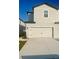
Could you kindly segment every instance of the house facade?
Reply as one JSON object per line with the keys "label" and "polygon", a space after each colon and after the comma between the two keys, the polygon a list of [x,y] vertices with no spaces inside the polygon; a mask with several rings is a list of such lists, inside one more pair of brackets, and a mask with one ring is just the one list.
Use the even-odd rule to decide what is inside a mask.
{"label": "house facade", "polygon": [[48,4],[42,4],[38,5],[33,8],[33,12],[29,14],[32,14],[33,17],[31,18],[33,18],[31,23],[30,21],[26,23],[26,34],[27,38],[53,38],[58,40],[59,38],[59,26],[58,13],[58,9],[57,9],[52,6]]}
{"label": "house facade", "polygon": [[26,27],[25,29],[25,24],[23,20],[21,19],[19,19],[19,32],[21,32],[25,31]]}

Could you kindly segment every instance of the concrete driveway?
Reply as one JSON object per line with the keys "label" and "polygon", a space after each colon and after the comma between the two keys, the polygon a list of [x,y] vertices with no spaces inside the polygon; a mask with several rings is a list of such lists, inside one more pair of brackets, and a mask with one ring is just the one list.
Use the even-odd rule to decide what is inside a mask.
{"label": "concrete driveway", "polygon": [[30,38],[21,50],[20,53],[21,56],[26,56],[39,55],[58,55],[59,53],[59,41],[56,40],[51,38],[32,38],[31,40]]}

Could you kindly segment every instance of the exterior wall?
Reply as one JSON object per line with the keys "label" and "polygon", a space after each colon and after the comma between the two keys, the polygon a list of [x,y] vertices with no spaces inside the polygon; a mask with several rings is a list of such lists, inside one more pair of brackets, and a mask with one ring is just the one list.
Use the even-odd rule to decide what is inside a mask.
{"label": "exterior wall", "polygon": [[[42,32],[49,33],[51,32],[52,34],[48,34],[49,37],[53,34],[54,35],[54,38],[59,38],[59,34],[58,34],[59,29],[58,29],[58,25],[55,24],[55,22],[60,22],[58,21],[58,11],[55,9],[49,6],[46,5],[44,4],[40,6],[34,8],[34,22],[36,22],[36,23],[28,23],[26,24],[26,31],[27,33],[26,33],[27,37],[34,37],[32,35],[35,35],[36,37],[40,37],[41,30]],[[48,10],[48,17],[44,17],[44,12],[45,10]],[[46,28],[45,27],[54,28],[54,30],[51,31],[51,29],[49,30]],[[42,30],[40,27],[44,27]],[[37,35],[37,31],[39,33],[39,35]],[[36,27],[34,30],[33,27]],[[37,27],[39,27],[39,29]],[[48,32],[46,32],[47,30]],[[30,28],[32,28],[30,29]],[[53,31],[55,31],[53,32]],[[46,35],[47,35],[47,34]]]}
{"label": "exterior wall", "polygon": [[20,20],[19,21],[19,31],[25,31],[25,23]]}
{"label": "exterior wall", "polygon": [[[34,9],[34,22],[35,20],[36,24],[39,24],[40,26],[44,26],[42,25],[47,26],[53,26],[55,21],[58,21],[58,11],[55,9],[51,7],[44,4],[35,8]],[[44,17],[44,11],[47,10],[48,12],[48,17]]]}
{"label": "exterior wall", "polygon": [[55,24],[54,29],[54,38],[57,40],[59,40],[59,24]]}
{"label": "exterior wall", "polygon": [[[40,27],[42,26],[43,27],[53,27],[54,26],[54,22],[58,21],[58,11],[55,9],[51,7],[44,4],[44,5],[39,6],[34,8],[34,22],[37,22],[34,24],[27,24],[28,27],[36,27],[34,26],[38,27],[36,26]],[[44,17],[44,10],[48,10],[48,17]]]}

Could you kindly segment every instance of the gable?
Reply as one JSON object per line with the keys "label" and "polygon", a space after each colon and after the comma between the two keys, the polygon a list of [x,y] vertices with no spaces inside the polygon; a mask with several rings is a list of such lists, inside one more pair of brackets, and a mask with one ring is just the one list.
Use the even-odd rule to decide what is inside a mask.
{"label": "gable", "polygon": [[45,5],[55,9],[58,10],[59,8],[54,7],[54,6],[47,3],[41,3],[43,4],[39,4],[33,7],[33,9],[37,7],[39,7],[43,5]]}
{"label": "gable", "polygon": [[[50,14],[51,16],[50,16],[50,19],[52,17],[52,14],[54,15],[56,15],[56,16],[53,16],[53,17],[57,17],[58,14],[58,8],[57,8],[49,4],[47,4],[47,3],[39,4],[35,6],[32,8],[33,16],[34,18],[32,19],[32,22],[29,21],[29,22],[26,22],[26,23],[36,23],[37,21],[36,21],[39,18],[40,19],[41,18],[42,20],[43,18],[41,16],[43,16],[43,12],[46,10],[48,11],[48,13],[51,13],[52,12],[52,14]],[[39,11],[41,11],[39,12]],[[49,15],[48,16],[49,16]],[[39,17],[40,17],[40,18]]]}
{"label": "gable", "polygon": [[45,4],[44,4],[42,5],[41,5],[37,7],[34,8],[34,20],[37,24],[44,25],[48,25],[46,26],[51,25],[49,26],[53,25],[53,22],[58,21],[58,10],[56,10],[56,9],[49,6]]}
{"label": "gable", "polygon": [[40,5],[34,8],[33,11],[33,13],[35,9],[40,9],[38,10],[42,9],[41,10],[45,9],[46,10],[50,9],[53,10],[51,9],[58,11],[58,10],[45,4],[41,4],[43,5]]}

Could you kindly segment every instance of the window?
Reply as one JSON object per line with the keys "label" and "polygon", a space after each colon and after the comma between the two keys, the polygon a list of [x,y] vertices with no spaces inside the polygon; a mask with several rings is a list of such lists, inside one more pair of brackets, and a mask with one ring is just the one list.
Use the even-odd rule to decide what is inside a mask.
{"label": "window", "polygon": [[48,17],[48,11],[46,9],[44,12],[44,17]]}

